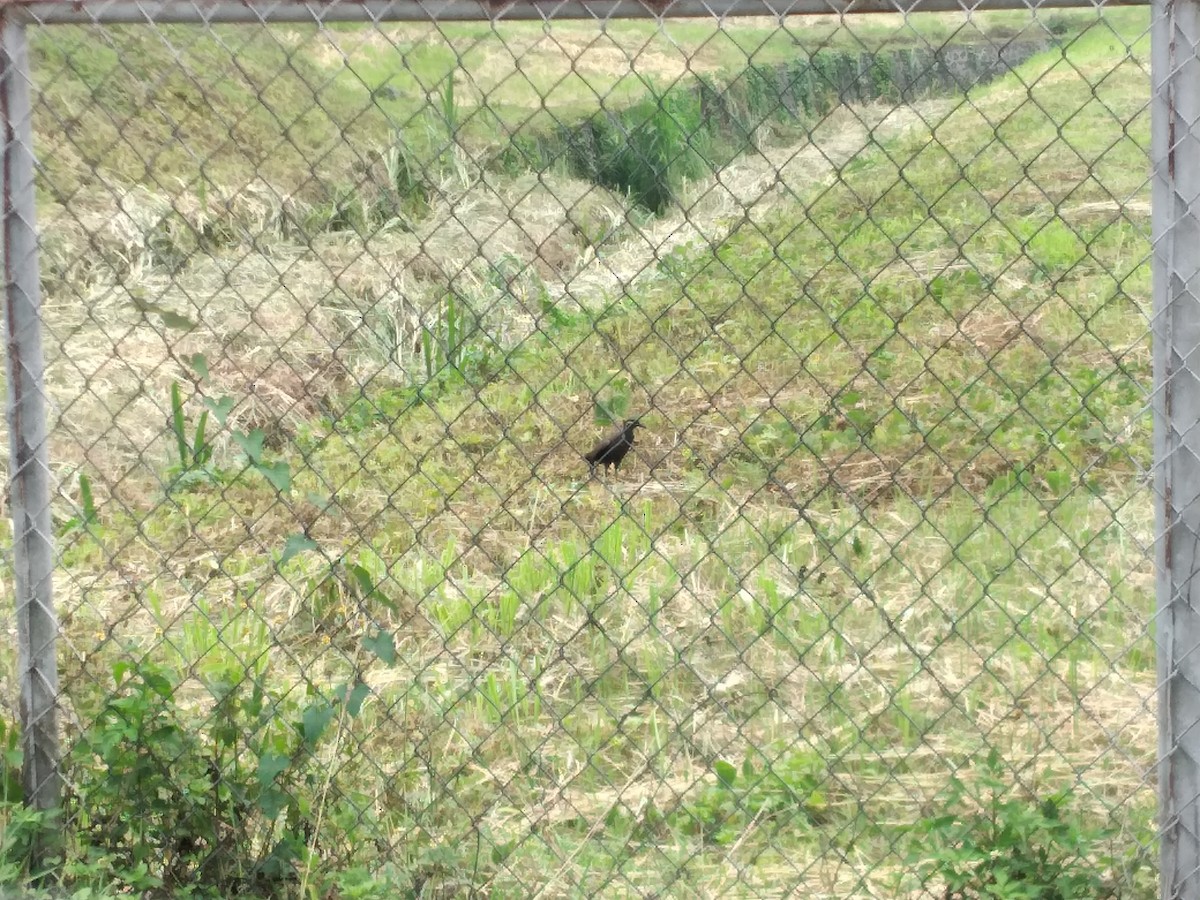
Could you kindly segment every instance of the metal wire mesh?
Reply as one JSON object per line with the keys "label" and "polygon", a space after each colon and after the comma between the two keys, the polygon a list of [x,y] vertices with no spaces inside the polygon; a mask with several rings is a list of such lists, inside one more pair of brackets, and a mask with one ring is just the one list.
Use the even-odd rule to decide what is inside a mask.
{"label": "metal wire mesh", "polygon": [[[984,896],[1007,880],[1068,885],[1059,896],[1149,895],[1154,841],[1153,495],[1150,473],[1149,10],[1135,9],[690,21],[228,26],[60,26],[31,30],[47,395],[51,401],[67,844],[75,877],[138,890],[281,896]],[[591,469],[583,456],[624,420],[642,423],[621,466]]]}

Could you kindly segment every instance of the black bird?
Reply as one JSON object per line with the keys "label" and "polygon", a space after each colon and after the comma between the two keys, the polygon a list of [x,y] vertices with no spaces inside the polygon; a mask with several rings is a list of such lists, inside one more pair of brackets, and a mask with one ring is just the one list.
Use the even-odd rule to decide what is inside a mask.
{"label": "black bird", "polygon": [[594,447],[585,457],[593,474],[596,466],[601,464],[606,470],[610,464],[616,470],[634,443],[634,430],[641,425],[639,418],[626,419],[620,429]]}

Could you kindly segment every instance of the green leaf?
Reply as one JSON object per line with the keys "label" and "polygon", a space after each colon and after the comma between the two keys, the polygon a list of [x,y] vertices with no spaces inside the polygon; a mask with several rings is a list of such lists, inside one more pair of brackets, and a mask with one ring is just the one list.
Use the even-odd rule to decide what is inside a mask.
{"label": "green leaf", "polygon": [[148,671],[143,670],[143,680],[148,687],[165,699],[170,699],[173,695],[173,686],[170,680],[158,672]]}
{"label": "green leaf", "polygon": [[136,309],[143,313],[150,311],[154,311],[160,308],[155,304],[147,299],[148,292],[144,287],[136,286],[127,288],[127,292],[132,302]]}
{"label": "green leaf", "polygon": [[362,643],[364,648],[375,655],[388,666],[392,665],[396,658],[396,653],[394,639],[391,633],[381,629],[375,637],[364,637]]}
{"label": "green leaf", "polygon": [[79,482],[81,503],[83,514],[83,522],[86,524],[94,524],[98,522],[98,515],[96,506],[89,479],[85,472],[80,471]]}
{"label": "green leaf", "polygon": [[255,429],[247,434],[235,431],[231,435],[233,439],[244,451],[251,462],[256,463],[260,462],[262,457],[265,439],[265,435],[261,429]]}
{"label": "green leaf", "polygon": [[257,776],[260,787],[264,788],[273,783],[276,778],[289,767],[291,762],[290,757],[282,754],[268,752],[260,758],[258,767]]}
{"label": "green leaf", "polygon": [[514,839],[503,843],[494,844],[491,851],[491,857],[494,864],[501,864],[509,857],[517,845],[517,841]]}
{"label": "green leaf", "polygon": [[310,491],[305,494],[306,501],[316,508],[322,513],[326,513],[333,505],[332,497],[324,496],[314,491]]}
{"label": "green leaf", "polygon": [[864,409],[848,409],[845,416],[860,434],[868,433],[873,430],[874,424],[873,418],[871,414]]}
{"label": "green leaf", "polygon": [[212,448],[206,441],[206,431],[209,413],[206,409],[201,415],[198,421],[194,438],[192,451],[194,463],[202,465],[210,459],[212,454]]}
{"label": "green leaf", "polygon": [[290,467],[288,463],[282,461],[271,464],[259,463],[254,467],[281,493],[285,493],[290,490],[291,482]]}
{"label": "green leaf", "polygon": [[447,361],[452,365],[458,365],[458,356],[457,352],[458,344],[458,317],[455,301],[455,295],[452,291],[446,296],[445,320]]}
{"label": "green leaf", "polygon": [[165,309],[160,311],[156,311],[164,325],[170,328],[185,331],[193,330],[197,327],[197,323],[182,315]]}
{"label": "green leaf", "polygon": [[346,701],[347,711],[351,717],[356,717],[359,713],[363,703],[370,692],[368,685],[362,682],[358,682],[350,693]]}
{"label": "green leaf", "polygon": [[379,603],[394,612],[398,609],[395,603],[381,591],[377,587],[369,571],[359,564],[349,564],[345,567],[356,583],[361,597]]}
{"label": "green leaf", "polygon": [[364,567],[358,564],[351,563],[346,566],[347,570],[357,584],[362,594],[367,595],[371,594],[375,589],[374,581],[369,571]]}
{"label": "green leaf", "polygon": [[173,382],[171,388],[172,429],[176,440],[180,466],[185,469],[191,465],[191,455],[186,436],[186,424],[184,419],[182,398],[178,382]]}
{"label": "green leaf", "polygon": [[205,398],[203,402],[212,412],[214,416],[221,425],[224,426],[229,415],[233,410],[235,403],[232,397],[224,397],[219,400],[213,400]]}
{"label": "green leaf", "polygon": [[285,546],[278,563],[281,566],[300,553],[306,552],[318,549],[317,543],[304,534],[294,534],[288,537]]}
{"label": "green leaf", "polygon": [[185,317],[147,299],[147,291],[142,288],[133,288],[128,291],[134,305],[144,317],[149,314],[157,315],[167,327],[184,330],[193,330],[197,324]]}
{"label": "green leaf", "polygon": [[200,353],[197,353],[185,359],[189,365],[199,376],[202,381],[207,381],[210,376],[207,361],[204,355]]}
{"label": "green leaf", "polygon": [[731,790],[736,780],[737,774],[736,768],[731,764],[722,760],[717,760],[714,765],[714,770],[720,782],[724,788]]}
{"label": "green leaf", "polygon": [[629,408],[630,400],[628,388],[625,379],[615,379],[610,386],[611,392],[607,400],[594,399],[593,417],[596,424],[603,426],[619,423],[623,420]]}
{"label": "green leaf", "polygon": [[435,367],[433,357],[433,336],[431,331],[423,326],[421,335],[422,351],[425,364],[426,374],[427,379],[432,379]]}
{"label": "green leaf", "polygon": [[325,731],[332,720],[335,712],[332,706],[323,701],[309,707],[304,713],[302,718],[304,742],[311,747],[315,745]]}
{"label": "green leaf", "polygon": [[258,805],[264,816],[269,820],[274,820],[287,805],[288,797],[284,792],[276,788],[270,788],[263,791],[258,800]]}
{"label": "green leaf", "polygon": [[1054,495],[1062,495],[1069,492],[1074,474],[1068,470],[1053,470],[1046,473],[1045,478],[1048,486]]}

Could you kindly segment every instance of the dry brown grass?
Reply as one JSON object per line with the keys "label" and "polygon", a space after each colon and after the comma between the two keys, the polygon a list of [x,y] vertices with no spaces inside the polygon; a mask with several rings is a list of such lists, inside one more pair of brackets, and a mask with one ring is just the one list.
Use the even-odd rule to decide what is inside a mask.
{"label": "dry brown grass", "polygon": [[[417,361],[420,327],[447,286],[477,297],[489,273],[513,260],[519,281],[489,314],[501,344],[516,344],[538,328],[543,313],[528,291],[543,286],[554,303],[594,307],[655,272],[655,261],[689,242],[718,243],[746,214],[761,220],[777,204],[807,189],[869,144],[868,129],[878,137],[910,127],[921,118],[883,107],[836,113],[812,142],[792,147],[768,147],[687,190],[681,211],[641,228],[630,229],[622,200],[583,182],[547,173],[494,184],[486,176],[442,187],[442,196],[415,233],[384,231],[364,242],[354,234],[318,236],[305,248],[282,237],[283,218],[303,216],[303,205],[262,185],[228,196],[167,195],[140,188],[122,194],[110,189],[43,217],[53,238],[45,266],[59,278],[45,285],[51,394],[64,413],[65,436],[55,448],[55,458],[73,467],[86,463],[108,482],[132,483],[128,477],[142,462],[153,470],[164,463],[170,437],[163,430],[171,381],[192,379],[184,360],[199,352],[209,361],[208,395],[236,397],[235,427],[262,427],[279,443],[357,385],[400,384]],[[201,233],[218,228],[259,231],[254,246],[237,243],[216,255],[196,257],[184,270],[171,275],[156,264],[151,235]],[[128,294],[140,291],[200,326],[188,335],[162,327],[156,315],[142,315]],[[369,315],[389,323],[395,338],[391,359],[381,359],[378,339],[363,318]],[[596,257],[579,230],[630,235]],[[932,103],[920,115],[937,114]]]}

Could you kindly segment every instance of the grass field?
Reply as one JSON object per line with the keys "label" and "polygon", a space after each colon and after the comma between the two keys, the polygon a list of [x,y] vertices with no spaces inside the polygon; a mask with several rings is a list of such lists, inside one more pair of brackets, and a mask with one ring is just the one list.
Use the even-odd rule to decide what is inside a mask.
{"label": "grass field", "polygon": [[[804,124],[805,141],[763,132],[757,151],[683,187],[677,208],[657,217],[561,172],[504,175],[479,169],[470,126],[428,168],[437,185],[422,213],[361,236],[328,208],[321,186],[374,150],[385,163],[389,121],[512,123],[640,98],[646,78],[722,72],[819,48],[962,39],[960,20],[939,16],[789,25],[613,24],[602,37],[584,25],[364,29],[53,32],[37,34],[48,376],[56,410],[62,674],[72,752],[68,882],[181,892],[207,878],[215,896],[601,896],[942,897],[947,868],[930,873],[954,777],[965,785],[959,820],[988,804],[973,792],[995,777],[1014,804],[1067,792],[1072,829],[1112,828],[1104,842],[1055,845],[1128,897],[1154,895],[1132,858],[1151,854],[1155,737],[1149,414],[1148,14],[1127,10],[1062,18],[1077,36],[966,96],[837,111]],[[646,416],[636,453],[617,476],[589,481],[580,455],[601,432],[597,409]],[[1000,39],[1023,33],[1018,15],[990,15],[965,28]]]}

